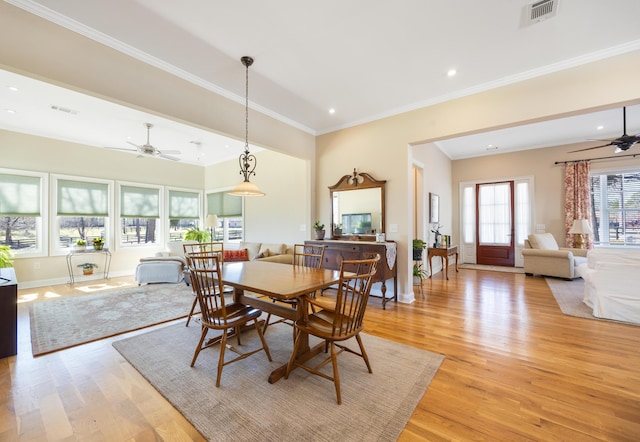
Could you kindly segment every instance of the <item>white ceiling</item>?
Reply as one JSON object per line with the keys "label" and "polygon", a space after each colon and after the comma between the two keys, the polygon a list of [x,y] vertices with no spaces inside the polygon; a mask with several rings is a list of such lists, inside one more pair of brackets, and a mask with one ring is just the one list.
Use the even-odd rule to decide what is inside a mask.
{"label": "white ceiling", "polygon": [[[105,2],[78,0],[4,0],[10,3],[215,91],[244,104],[244,68],[238,59],[247,54],[256,60],[250,71],[250,106],[313,134],[320,134],[615,55],[640,49],[639,0],[558,0],[557,15],[531,25],[523,24],[528,0],[439,1],[429,0],[327,0],[320,2],[293,0],[194,0],[178,2],[171,0],[112,0]],[[181,150],[180,160],[201,165],[237,157],[243,146],[242,140],[229,140],[215,134],[5,72],[0,72],[0,127],[100,147],[131,147],[126,140],[142,145],[147,139],[143,122],[152,122],[151,144],[158,148]],[[619,136],[622,132],[622,111],[616,109],[587,116],[567,118],[562,120],[438,142],[439,147],[453,159]],[[627,110],[627,133],[640,133],[640,105]],[[75,114],[51,110],[52,105],[74,110]],[[457,69],[455,77],[446,76],[449,69]],[[498,146],[498,150],[487,150],[488,145]]]}

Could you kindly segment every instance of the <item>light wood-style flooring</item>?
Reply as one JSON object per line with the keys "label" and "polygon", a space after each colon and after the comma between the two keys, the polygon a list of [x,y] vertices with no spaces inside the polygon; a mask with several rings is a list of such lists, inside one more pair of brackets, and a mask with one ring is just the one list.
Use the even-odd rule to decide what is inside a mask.
{"label": "light wood-style flooring", "polygon": [[[595,441],[640,441],[640,327],[617,323],[570,317],[562,314],[544,280],[519,274],[461,269],[459,273],[451,272],[449,282],[439,274],[423,283],[425,297],[410,305],[389,303],[383,311],[379,299],[371,299],[366,316],[366,333],[445,355],[445,359],[401,436],[401,441]],[[119,337],[96,342],[36,358],[31,356],[27,305],[50,297],[78,295],[81,283],[72,288],[67,285],[19,291],[19,356],[0,359],[0,441],[180,441],[203,440],[197,431],[128,364],[110,344]],[[110,283],[132,282],[130,278],[113,278]]]}

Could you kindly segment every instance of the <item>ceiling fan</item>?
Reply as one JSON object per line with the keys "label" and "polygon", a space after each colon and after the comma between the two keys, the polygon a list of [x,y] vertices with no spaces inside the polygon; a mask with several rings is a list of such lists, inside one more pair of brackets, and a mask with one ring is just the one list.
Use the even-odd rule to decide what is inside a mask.
{"label": "ceiling fan", "polygon": [[610,146],[616,146],[614,153],[618,153],[626,151],[640,141],[640,133],[635,135],[627,135],[626,130],[626,107],[623,107],[623,135],[615,139],[609,140],[599,140],[602,141],[610,141],[606,144],[592,147],[568,152],[571,153],[589,150]]}
{"label": "ceiling fan", "polygon": [[[175,150],[164,150],[162,151],[155,147],[150,144],[149,138],[150,130],[154,125],[150,123],[143,123],[147,129],[147,139],[146,143],[142,145],[138,145],[129,141],[126,142],[137,148],[135,150],[139,152],[140,156],[150,156],[163,158],[175,161],[181,160],[173,155],[181,154],[181,151]],[[117,150],[134,151],[134,149],[110,148],[111,149]]]}

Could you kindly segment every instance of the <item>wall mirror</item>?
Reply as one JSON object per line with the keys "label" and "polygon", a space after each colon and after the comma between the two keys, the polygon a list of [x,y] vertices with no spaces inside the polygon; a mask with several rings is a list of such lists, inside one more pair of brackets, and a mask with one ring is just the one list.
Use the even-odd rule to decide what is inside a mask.
{"label": "wall mirror", "polygon": [[430,197],[430,223],[439,223],[439,197],[438,195],[433,193],[429,193]]}
{"label": "wall mirror", "polygon": [[330,186],[331,210],[331,216],[332,224],[331,228],[332,238],[341,239],[374,240],[376,233],[385,233],[385,181],[378,181],[366,173],[357,173],[355,169],[352,174],[343,176],[334,186]]}

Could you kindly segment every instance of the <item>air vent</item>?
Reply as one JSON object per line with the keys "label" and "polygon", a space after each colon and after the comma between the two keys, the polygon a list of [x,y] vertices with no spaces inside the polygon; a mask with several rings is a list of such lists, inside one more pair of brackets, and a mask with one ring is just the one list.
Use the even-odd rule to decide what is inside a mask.
{"label": "air vent", "polygon": [[525,25],[528,25],[536,23],[552,17],[556,15],[559,0],[543,0],[530,4],[526,6],[525,17]]}
{"label": "air vent", "polygon": [[52,105],[49,107],[53,110],[59,111],[65,113],[72,115],[76,115],[78,112],[74,110],[58,106],[54,105]]}

